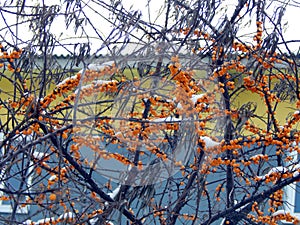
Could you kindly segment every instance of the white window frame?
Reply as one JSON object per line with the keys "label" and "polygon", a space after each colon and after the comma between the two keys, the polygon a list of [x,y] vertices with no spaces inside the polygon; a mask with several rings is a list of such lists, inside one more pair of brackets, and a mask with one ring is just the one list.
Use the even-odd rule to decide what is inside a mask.
{"label": "white window frame", "polygon": [[[296,198],[296,188],[297,184],[298,183],[294,182],[284,188],[284,199],[285,197],[284,211],[290,213],[290,215],[300,218],[300,212],[295,212]],[[293,158],[292,160],[293,164],[298,162],[298,153],[294,151],[289,155]],[[292,224],[292,222],[288,222],[283,220],[282,222],[288,224]]]}
{"label": "white window frame", "polygon": [[298,213],[295,212],[296,194],[296,183],[293,183],[285,187],[285,195],[286,199],[285,200],[287,203],[284,204],[284,209],[285,211],[290,213],[293,216],[297,216],[295,217],[300,218],[300,213],[296,212]]}

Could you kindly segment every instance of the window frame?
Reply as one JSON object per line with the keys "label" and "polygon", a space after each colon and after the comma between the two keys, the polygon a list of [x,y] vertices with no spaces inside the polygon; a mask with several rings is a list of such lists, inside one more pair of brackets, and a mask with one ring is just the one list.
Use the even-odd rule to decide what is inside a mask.
{"label": "window frame", "polygon": [[[284,208],[283,206],[284,212],[290,213],[290,215],[300,218],[300,210],[299,212],[295,212],[296,204],[296,196],[297,182],[294,182],[284,188]],[[295,151],[291,153],[288,155],[292,157],[292,161],[294,165],[299,165],[300,167],[300,162],[298,162],[299,158],[299,154]],[[288,222],[284,220],[282,222],[286,224],[293,224],[292,222]]]}
{"label": "window frame", "polygon": [[300,218],[300,212],[295,212],[296,198],[296,183],[293,183],[285,187],[285,195],[286,199],[285,200],[284,209],[285,211],[290,213],[293,216],[297,216],[295,217]]}

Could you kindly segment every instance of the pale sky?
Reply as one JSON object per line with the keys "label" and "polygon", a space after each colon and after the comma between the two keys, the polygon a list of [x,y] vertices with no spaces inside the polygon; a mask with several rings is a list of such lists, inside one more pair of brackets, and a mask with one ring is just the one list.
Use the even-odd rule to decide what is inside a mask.
{"label": "pale sky", "polygon": [[[137,1],[133,0],[123,0],[123,6],[128,10],[139,10],[142,14],[142,20],[154,22],[162,23],[164,20],[164,15],[161,10],[165,1],[161,0],[151,0],[149,3],[150,8],[148,8],[148,0],[141,0]],[[300,39],[300,31],[297,18],[300,14],[300,1],[294,1],[290,0],[289,2],[299,7],[287,7],[287,9],[284,17],[287,24],[285,28],[284,27],[286,40],[295,40]],[[93,0],[82,0],[81,3],[87,3],[86,12],[90,12],[90,19],[97,29],[98,32],[105,37],[111,30],[109,23],[92,11],[98,9]],[[79,39],[74,39],[73,29],[66,30],[64,23],[65,16],[55,19],[51,28],[57,39],[66,43],[77,43]],[[232,8],[234,7],[234,3],[239,1],[227,0],[223,0],[222,10],[218,12],[220,16],[224,16],[225,12],[230,18],[230,11],[232,14]],[[30,40],[32,33],[28,31],[28,26],[23,26],[19,28],[19,36],[23,39]],[[92,44],[92,48],[98,49],[101,48],[101,42],[94,35],[94,31],[90,36]],[[239,31],[239,35],[249,32],[249,30],[255,29],[255,22],[249,25]],[[289,46],[295,51],[299,50],[300,43],[294,43]],[[44,2],[51,5],[60,4],[61,0],[53,0]],[[0,29],[6,26],[2,17],[0,17]],[[16,18],[6,18],[6,22],[13,24]],[[100,12],[101,16],[109,17],[108,12]],[[90,33],[92,27],[85,26],[86,31]],[[42,2],[42,0],[31,0],[31,2]],[[6,35],[5,32],[0,30],[0,35]],[[26,4],[31,4],[30,0],[26,0]],[[271,13],[272,8],[266,9]],[[274,0],[269,1],[274,5]],[[56,53],[60,54],[60,49]],[[2,15],[6,16],[9,14],[4,14]],[[161,14],[161,17],[156,16]]]}

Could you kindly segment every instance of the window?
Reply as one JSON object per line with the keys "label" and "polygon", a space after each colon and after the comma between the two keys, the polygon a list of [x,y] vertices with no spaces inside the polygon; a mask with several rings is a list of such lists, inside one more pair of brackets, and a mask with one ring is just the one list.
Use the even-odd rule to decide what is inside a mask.
{"label": "window", "polygon": [[300,213],[300,184],[298,183],[296,184],[295,199],[295,203],[294,212],[296,213]]}
{"label": "window", "polygon": [[[284,204],[284,208],[285,212],[289,212],[290,214],[299,218],[300,218],[300,183],[298,182],[294,182],[285,188],[285,199],[286,203]],[[294,154],[290,156],[292,156],[295,163],[298,162],[299,164],[299,160],[300,158],[298,154]]]}
{"label": "window", "polygon": [[298,183],[296,184],[292,184],[287,187],[286,188],[286,199],[287,203],[285,207],[286,210],[292,213],[296,213],[299,214],[298,216],[300,217],[300,184]]}
{"label": "window", "polygon": [[4,166],[1,174],[0,175],[0,196],[2,197],[0,201],[0,213],[11,213],[16,206],[16,212],[22,214],[28,213],[29,207],[25,204],[27,199],[29,198],[31,181],[32,179],[32,164],[28,158],[23,156],[25,155],[21,154],[14,159],[12,164]]}
{"label": "window", "polygon": [[[11,213],[14,209],[19,214],[27,214],[29,210],[29,206],[25,204],[27,199],[29,199],[30,189],[32,178],[33,173],[32,168],[33,163],[29,157],[27,156],[26,152],[20,152],[20,153],[13,155],[8,156],[12,158],[1,168],[0,175],[0,197],[1,195],[0,204],[0,213]],[[3,148],[0,152],[0,157],[5,160],[6,156]],[[0,133],[0,142],[3,138],[3,134]]]}

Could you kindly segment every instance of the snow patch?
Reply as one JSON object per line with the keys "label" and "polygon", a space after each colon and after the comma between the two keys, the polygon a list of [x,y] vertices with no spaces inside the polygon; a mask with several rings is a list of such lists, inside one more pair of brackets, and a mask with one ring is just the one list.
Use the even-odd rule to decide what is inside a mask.
{"label": "snow patch", "polygon": [[106,221],[106,224],[109,225],[113,225],[115,224],[110,221]]}
{"label": "snow patch", "polygon": [[57,179],[57,175],[53,175],[47,180],[50,181],[55,181]]}
{"label": "snow patch", "polygon": [[43,152],[34,152],[33,155],[34,158],[40,160],[48,156],[49,155]]}
{"label": "snow patch", "polygon": [[[16,141],[20,142],[25,141],[31,141],[33,138],[33,134],[28,135],[20,134],[18,135],[16,135],[12,137],[11,142]],[[2,132],[0,132],[0,142],[4,140],[5,138],[5,134]]]}
{"label": "snow patch", "polygon": [[50,217],[50,218],[41,219],[39,220],[35,223],[33,224],[42,224],[49,223],[56,220],[55,219],[54,217]]}
{"label": "snow patch", "polygon": [[59,220],[66,219],[70,219],[75,218],[75,214],[71,212],[66,212],[68,213],[65,213],[59,216],[58,218]]}
{"label": "snow patch", "polygon": [[89,64],[87,67],[87,69],[97,71],[103,70],[104,68],[109,66],[113,66],[114,62],[115,61],[107,61],[109,62],[105,62],[101,64]]}
{"label": "snow patch", "polygon": [[287,168],[282,166],[277,166],[279,167],[275,167],[271,168],[267,174],[261,176],[257,176],[257,178],[262,179],[264,179],[268,176],[272,175],[274,173],[285,173],[289,170]]}
{"label": "snow patch", "polygon": [[295,172],[293,172],[293,177],[295,177],[299,176],[300,172],[299,173],[300,168],[300,164],[295,164],[297,165],[293,165],[290,170]]}
{"label": "snow patch", "polygon": [[300,171],[296,171],[293,173],[293,177],[298,177],[300,173],[298,172]]}
{"label": "snow patch", "polygon": [[59,86],[64,85],[67,81],[72,80],[77,78],[77,74],[75,75],[74,75],[70,77],[64,79],[64,80],[57,84],[57,86]]}
{"label": "snow patch", "polygon": [[31,220],[27,220],[22,223],[24,225],[29,225],[33,224],[33,221]]}
{"label": "snow patch", "polygon": [[120,191],[120,186],[121,188],[120,184],[112,193],[108,193],[108,194],[112,199],[116,199],[115,198],[118,194]]}
{"label": "snow patch", "polygon": [[199,94],[195,95],[192,95],[191,99],[194,104],[197,103],[198,99],[200,99],[206,94]]}
{"label": "snow patch", "polygon": [[159,122],[157,123],[162,122],[176,122],[183,121],[181,119],[169,116],[169,117],[164,118],[160,118],[152,120],[152,122]]}
{"label": "snow patch", "polygon": [[[196,95],[192,95],[192,97],[190,98],[194,105],[195,104],[196,104],[199,98],[200,99],[206,94],[198,94]],[[181,103],[178,103],[177,108],[182,109],[182,107]],[[172,99],[175,101],[176,99],[177,98]]]}
{"label": "snow patch", "polygon": [[98,218],[91,218],[89,221],[90,224],[92,225],[96,225],[98,220]]}
{"label": "snow patch", "polygon": [[235,210],[236,212],[240,212],[241,211],[249,205],[251,203],[248,203],[240,207]]}
{"label": "snow patch", "polygon": [[207,136],[203,136],[205,137],[200,137],[200,139],[204,141],[207,148],[210,148],[215,147],[221,144],[219,143],[221,142],[217,142],[213,140],[209,137]]}
{"label": "snow patch", "polygon": [[278,210],[271,215],[274,217],[279,215],[283,215],[286,214],[285,211],[286,210]]}
{"label": "snow patch", "polygon": [[96,80],[92,82],[94,83],[92,84],[96,85],[100,85],[112,83],[116,83],[118,81],[116,80]]}
{"label": "snow patch", "polygon": [[100,85],[114,83],[118,81],[115,80],[98,80],[91,82],[94,84],[90,84],[82,86],[80,89],[76,89],[74,93],[76,96],[79,90],[81,90],[79,91],[86,89],[88,89],[92,87],[92,85]]}

